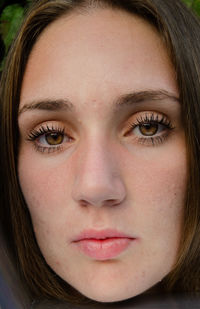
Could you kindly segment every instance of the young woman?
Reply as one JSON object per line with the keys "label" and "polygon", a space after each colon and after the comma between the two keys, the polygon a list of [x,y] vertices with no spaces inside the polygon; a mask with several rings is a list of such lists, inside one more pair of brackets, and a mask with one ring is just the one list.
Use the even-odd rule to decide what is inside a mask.
{"label": "young woman", "polygon": [[29,12],[11,49],[2,78],[1,95],[1,160],[2,178],[1,219],[5,235],[15,258],[17,267],[33,298],[42,297],[76,301],[83,297],[102,302],[114,302],[124,300],[161,287],[165,291],[199,291],[200,223],[200,163],[199,159],[200,149],[200,24],[196,17],[178,0],[106,0],[102,1],[42,0],[36,2]]}

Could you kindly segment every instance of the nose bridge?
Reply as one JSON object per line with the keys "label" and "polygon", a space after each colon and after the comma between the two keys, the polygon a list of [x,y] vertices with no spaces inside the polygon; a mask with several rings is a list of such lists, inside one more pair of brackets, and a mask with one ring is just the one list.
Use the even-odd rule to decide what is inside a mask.
{"label": "nose bridge", "polygon": [[102,173],[102,176],[106,176],[106,172],[109,176],[111,171],[112,166],[110,165],[111,161],[111,157],[112,151],[110,147],[107,145],[109,144],[106,140],[102,141],[102,139],[94,136],[87,142],[87,146],[83,152],[79,162],[79,168],[82,169],[83,173],[84,173],[84,177],[90,177],[95,179],[98,174],[98,178]]}
{"label": "nose bridge", "polygon": [[73,190],[73,196],[74,200],[87,204],[98,206],[104,205],[108,203],[110,204],[114,203],[115,204],[120,203],[124,199],[125,195],[125,188],[122,179],[120,175],[119,165],[116,158],[114,154],[114,148],[111,144],[106,137],[103,138],[92,136],[82,145],[80,147],[79,151],[79,155]]}

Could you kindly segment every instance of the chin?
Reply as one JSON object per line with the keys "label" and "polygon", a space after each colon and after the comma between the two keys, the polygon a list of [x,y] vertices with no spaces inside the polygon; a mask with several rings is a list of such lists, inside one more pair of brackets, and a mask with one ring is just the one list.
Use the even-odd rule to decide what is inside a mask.
{"label": "chin", "polygon": [[136,293],[138,294],[132,294],[128,296],[126,295],[109,295],[111,294],[107,295],[102,294],[100,295],[84,295],[88,298],[96,302],[105,303],[112,303],[124,301],[132,298],[140,294],[141,293]]}
{"label": "chin", "polygon": [[93,289],[88,292],[89,291],[82,291],[81,293],[88,298],[94,301],[104,303],[111,303],[124,301],[132,298],[141,294],[145,292],[147,290],[138,290],[138,289],[134,291],[135,290],[129,291],[122,291],[122,289],[120,289],[117,291],[113,291],[112,289],[106,290],[95,290]]}

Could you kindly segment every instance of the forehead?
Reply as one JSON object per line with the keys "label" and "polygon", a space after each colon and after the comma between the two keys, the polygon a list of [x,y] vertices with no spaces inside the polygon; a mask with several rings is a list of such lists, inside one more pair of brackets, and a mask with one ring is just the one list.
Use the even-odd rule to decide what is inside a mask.
{"label": "forehead", "polygon": [[124,92],[128,93],[133,90],[153,89],[155,86],[159,89],[166,89],[172,92],[177,92],[176,85],[174,81],[174,71],[162,40],[154,27],[139,17],[118,10],[104,9],[96,9],[84,14],[72,13],[69,15],[61,18],[49,25],[43,32],[33,48],[28,61],[23,81],[21,95],[21,105],[25,104],[29,99],[35,100],[49,97],[58,99],[68,97],[73,101],[85,103],[93,99],[93,107],[96,99],[100,97],[103,102],[107,102],[109,96],[123,95]]}

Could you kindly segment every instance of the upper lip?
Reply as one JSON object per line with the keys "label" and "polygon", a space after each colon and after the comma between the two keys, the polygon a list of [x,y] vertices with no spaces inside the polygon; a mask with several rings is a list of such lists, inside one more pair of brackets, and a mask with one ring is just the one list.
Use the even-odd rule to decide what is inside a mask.
{"label": "upper lip", "polygon": [[127,238],[134,239],[135,237],[129,235],[122,232],[118,231],[114,229],[94,230],[96,229],[86,229],[88,230],[84,230],[72,241],[77,242],[83,240],[90,239],[94,239],[101,240],[109,238]]}

